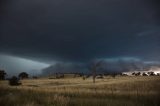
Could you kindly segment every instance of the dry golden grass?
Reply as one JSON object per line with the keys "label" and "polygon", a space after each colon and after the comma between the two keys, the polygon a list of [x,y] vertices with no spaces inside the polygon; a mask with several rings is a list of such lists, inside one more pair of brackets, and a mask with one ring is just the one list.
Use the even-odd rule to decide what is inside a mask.
{"label": "dry golden grass", "polygon": [[0,105],[3,106],[8,106],[12,105],[17,106],[118,106],[160,106],[160,77],[156,76],[152,76],[154,77],[116,77],[115,79],[111,77],[107,77],[103,79],[97,79],[95,84],[92,83],[92,79],[90,78],[91,79],[82,80],[82,78],[74,78],[56,79],[52,79],[44,78],[38,79],[32,80],[34,79],[24,80],[22,81],[22,85],[17,87],[9,86],[7,81],[1,81],[0,84]]}

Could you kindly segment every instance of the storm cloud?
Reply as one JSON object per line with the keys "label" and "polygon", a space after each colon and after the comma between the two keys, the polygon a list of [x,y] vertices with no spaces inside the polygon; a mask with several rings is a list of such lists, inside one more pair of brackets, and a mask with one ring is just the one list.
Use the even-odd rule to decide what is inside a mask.
{"label": "storm cloud", "polygon": [[107,58],[130,57],[135,57],[142,60],[147,61],[160,61],[160,8],[160,4],[159,0],[91,0],[0,0],[0,53],[15,56],[21,57],[38,61],[41,61],[52,64],[54,61],[67,62],[80,62],[85,63],[95,58],[101,58],[105,59]]}
{"label": "storm cloud", "polygon": [[111,74],[115,73],[119,74],[123,72],[136,71],[148,71],[152,69],[152,68],[156,68],[160,67],[160,62],[158,61],[144,61],[137,58],[123,57],[124,58],[120,57],[122,58],[115,58],[105,59],[101,59],[93,60],[89,62],[84,64],[85,63],[70,63],[66,62],[56,63],[48,67],[43,69],[42,71],[42,75],[51,75],[57,73],[79,73],[88,74],[92,74],[93,69],[92,71],[91,69],[93,66],[94,65],[99,64],[96,68],[96,73],[99,74]]}

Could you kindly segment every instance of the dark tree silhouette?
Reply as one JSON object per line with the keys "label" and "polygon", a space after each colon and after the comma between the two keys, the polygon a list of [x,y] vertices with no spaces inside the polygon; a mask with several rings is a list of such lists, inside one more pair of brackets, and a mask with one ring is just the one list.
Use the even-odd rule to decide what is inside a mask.
{"label": "dark tree silhouette", "polygon": [[0,70],[0,80],[5,80],[6,72],[4,70]]}
{"label": "dark tree silhouette", "polygon": [[96,75],[98,68],[100,68],[101,64],[102,66],[103,61],[101,60],[95,60],[91,62],[89,66],[89,69],[92,73],[93,79],[93,83],[95,83]]}
{"label": "dark tree silhouette", "polygon": [[18,78],[15,76],[14,76],[10,79],[9,80],[9,85],[14,86],[21,85],[21,83],[20,83]]}
{"label": "dark tree silhouette", "polygon": [[145,76],[149,76],[144,72],[142,75]]}
{"label": "dark tree silhouette", "polygon": [[139,72],[134,75],[136,76],[140,76],[142,74]]}
{"label": "dark tree silhouette", "polygon": [[20,73],[18,76],[20,79],[25,79],[29,77],[29,75],[25,72]]}
{"label": "dark tree silhouette", "polygon": [[151,76],[155,76],[155,73],[153,72],[149,72],[147,73]]}
{"label": "dark tree silhouette", "polygon": [[132,75],[135,75],[137,73],[133,72]]}

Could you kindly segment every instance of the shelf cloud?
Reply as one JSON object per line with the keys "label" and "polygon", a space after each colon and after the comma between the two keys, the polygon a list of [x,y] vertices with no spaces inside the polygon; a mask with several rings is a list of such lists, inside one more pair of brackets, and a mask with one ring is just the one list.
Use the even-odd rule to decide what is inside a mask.
{"label": "shelf cloud", "polygon": [[[91,60],[97,58],[106,59],[106,58],[129,57],[135,57],[143,61],[160,61],[160,4],[159,0],[91,0],[0,0],[0,53],[3,54],[27,59],[40,62],[43,62],[47,64],[53,64],[56,62],[81,63],[85,64]],[[0,64],[4,63],[2,61]]]}

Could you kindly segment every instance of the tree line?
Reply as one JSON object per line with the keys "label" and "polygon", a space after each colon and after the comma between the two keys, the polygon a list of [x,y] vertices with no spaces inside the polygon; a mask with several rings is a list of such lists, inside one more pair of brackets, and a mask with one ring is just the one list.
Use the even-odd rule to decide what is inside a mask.
{"label": "tree line", "polygon": [[[29,74],[25,72],[20,72],[22,73],[19,73],[18,77],[16,76],[12,76],[12,77],[7,80],[9,80],[9,84],[12,85],[21,85],[20,79],[21,80],[29,78]],[[6,80],[7,72],[6,74],[5,70],[0,70],[0,80]]]}

